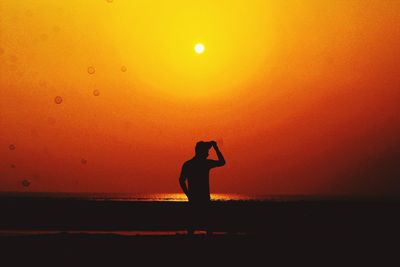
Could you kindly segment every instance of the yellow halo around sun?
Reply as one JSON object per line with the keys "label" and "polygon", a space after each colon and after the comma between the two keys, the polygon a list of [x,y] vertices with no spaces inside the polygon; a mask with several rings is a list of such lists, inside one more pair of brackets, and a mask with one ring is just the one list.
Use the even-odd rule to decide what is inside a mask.
{"label": "yellow halo around sun", "polygon": [[196,53],[201,54],[205,51],[205,48],[203,44],[199,43],[195,45],[194,49]]}

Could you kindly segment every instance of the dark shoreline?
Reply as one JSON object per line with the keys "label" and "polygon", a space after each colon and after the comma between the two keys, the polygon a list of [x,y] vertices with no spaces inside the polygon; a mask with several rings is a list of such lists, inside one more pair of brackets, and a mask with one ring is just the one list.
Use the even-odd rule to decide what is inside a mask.
{"label": "dark shoreline", "polygon": [[[288,255],[326,254],[336,258],[340,255],[363,257],[385,253],[387,258],[393,253],[397,255],[397,243],[400,237],[400,202],[396,200],[345,200],[267,201],[215,201],[208,212],[211,225],[214,231],[226,233],[209,236],[201,233],[191,237],[181,233],[187,228],[187,202],[148,202],[85,200],[79,199],[12,197],[1,196],[0,201],[0,231],[45,231],[41,234],[27,235],[0,235],[0,242],[4,255],[22,254],[24,260],[46,254],[45,259],[50,257],[70,259],[89,258],[91,262],[101,263],[104,257],[123,259],[134,261],[136,259],[159,260],[160,255],[178,261],[183,257],[201,257],[200,253],[206,258],[212,257],[222,259],[222,263],[235,262],[239,258],[247,260],[252,259],[264,260],[266,255],[270,257],[279,254]],[[117,234],[126,231],[176,231],[181,234],[159,235],[135,235],[129,236]],[[116,233],[85,233],[85,231],[111,231]],[[65,266],[75,265],[66,261]],[[56,231],[56,233],[46,233],[46,231]],[[197,225],[200,230],[202,225]]]}
{"label": "dark shoreline", "polygon": [[[186,229],[188,215],[188,202],[152,201],[115,201],[66,198],[30,197],[2,197],[0,199],[0,230],[73,230],[152,231],[176,231]],[[383,225],[387,228],[400,224],[398,216],[400,209],[400,201],[396,200],[356,199],[350,200],[346,199],[340,200],[329,199],[325,200],[306,200],[293,201],[213,201],[206,213],[210,223],[215,231],[263,234],[269,232],[269,229],[284,229],[288,231],[300,226],[314,232],[321,228],[330,227],[343,230],[356,230]]]}

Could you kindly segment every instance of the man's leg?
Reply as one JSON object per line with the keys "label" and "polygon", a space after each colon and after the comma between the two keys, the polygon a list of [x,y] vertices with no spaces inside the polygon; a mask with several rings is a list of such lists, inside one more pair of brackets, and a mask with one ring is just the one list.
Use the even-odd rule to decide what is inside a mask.
{"label": "man's leg", "polygon": [[210,201],[205,203],[204,204],[202,207],[202,216],[204,224],[205,229],[208,236],[210,236],[213,234],[212,223],[211,203]]}
{"label": "man's leg", "polygon": [[192,202],[191,204],[189,201],[188,208],[188,222],[187,227],[188,225],[187,231],[188,235],[193,236],[195,232],[195,216],[196,214],[195,207]]}

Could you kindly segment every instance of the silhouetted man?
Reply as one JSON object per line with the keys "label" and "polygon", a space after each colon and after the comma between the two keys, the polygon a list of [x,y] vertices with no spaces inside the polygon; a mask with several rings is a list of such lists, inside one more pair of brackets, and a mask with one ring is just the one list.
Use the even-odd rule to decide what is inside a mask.
{"label": "silhouetted man", "polygon": [[[225,160],[215,141],[206,142],[200,141],[195,145],[195,156],[183,164],[179,180],[181,188],[188,198],[189,202],[191,222],[188,230],[189,234],[193,234],[195,221],[207,222],[207,212],[210,202],[209,173],[210,169],[225,165]],[[207,159],[210,147],[213,147],[218,157],[218,160],[213,160]],[[206,227],[208,232],[210,233],[207,225]],[[188,181],[188,185],[186,184],[186,180]]]}

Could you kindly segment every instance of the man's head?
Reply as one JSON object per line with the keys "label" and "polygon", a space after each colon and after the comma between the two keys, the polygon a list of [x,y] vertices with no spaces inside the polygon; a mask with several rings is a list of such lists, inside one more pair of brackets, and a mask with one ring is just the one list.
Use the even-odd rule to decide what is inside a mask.
{"label": "man's head", "polygon": [[208,142],[200,141],[196,143],[195,150],[196,157],[203,158],[207,158],[209,154],[208,152],[212,145],[210,142]]}

